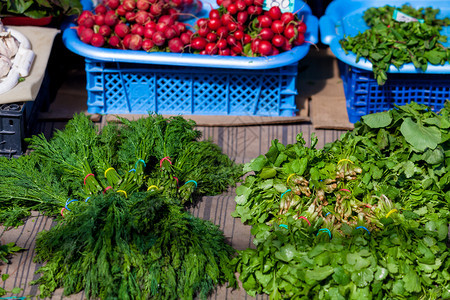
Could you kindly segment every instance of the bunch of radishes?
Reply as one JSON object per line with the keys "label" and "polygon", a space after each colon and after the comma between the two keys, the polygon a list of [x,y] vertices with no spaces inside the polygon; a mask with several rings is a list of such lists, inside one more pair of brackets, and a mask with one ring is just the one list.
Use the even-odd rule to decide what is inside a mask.
{"label": "bunch of radishes", "polygon": [[[264,0],[216,0],[220,8],[211,10],[208,18],[197,19],[195,33],[188,29],[187,25],[178,21],[179,17],[201,10],[201,0],[105,0],[95,7],[95,12],[83,11],[77,20],[78,24],[77,31],[78,35],[82,41],[97,47],[107,46],[112,48],[151,51],[165,51],[179,53],[196,53],[212,55],[235,56],[239,55],[248,56],[266,56],[275,55],[281,52],[291,50],[293,46],[297,46],[305,43],[306,24],[299,19],[297,14],[289,12],[282,13],[278,6],[271,7],[268,11],[263,11]],[[195,11],[186,10],[193,7]]]}
{"label": "bunch of radishes", "polygon": [[304,35],[307,29],[305,23],[298,19],[297,14],[289,12],[282,13],[279,7],[275,6],[271,7],[268,11],[263,11],[262,7],[264,0],[217,0],[217,4],[221,7],[210,11],[208,19],[204,18],[197,21],[197,30],[193,36],[191,46],[201,54],[205,54],[259,56],[267,56],[279,54],[281,52],[291,50],[293,46],[297,46],[302,44],[306,41]]}
{"label": "bunch of radishes", "polygon": [[190,43],[191,36],[193,32],[187,29],[186,24],[178,21],[178,17],[186,15],[188,13],[194,13],[201,9],[201,2],[198,0],[105,0],[96,6],[94,12],[86,10],[81,13],[77,20],[77,34],[82,42],[98,47],[109,47],[123,49],[153,51],[159,51],[182,52],[185,46]]}

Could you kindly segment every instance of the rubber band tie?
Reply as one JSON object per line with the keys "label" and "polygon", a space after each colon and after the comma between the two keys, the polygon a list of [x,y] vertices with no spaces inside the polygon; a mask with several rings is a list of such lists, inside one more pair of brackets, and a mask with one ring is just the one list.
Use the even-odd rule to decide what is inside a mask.
{"label": "rubber band tie", "polygon": [[143,159],[139,159],[135,164],[135,170],[137,168],[137,164],[140,162],[141,162],[145,165],[143,166],[146,167],[146,164],[144,160]]}
{"label": "rubber band tie", "polygon": [[286,193],[291,191],[291,189],[286,190],[284,193],[281,194],[281,198],[285,195],[283,194],[287,194]]}
{"label": "rubber band tie", "polygon": [[286,183],[289,183],[289,179],[293,176],[297,174],[293,173],[289,175],[286,181]]}
{"label": "rubber band tie", "polygon": [[351,163],[352,164],[354,164],[351,160],[347,159],[342,159],[340,160],[339,160],[337,164],[339,164],[344,161],[347,161]]}
{"label": "rubber band tie", "polygon": [[394,208],[395,209],[390,210],[386,215],[386,218],[388,218],[392,213],[397,212],[398,212],[398,210]]}
{"label": "rubber band tie", "polygon": [[288,226],[284,224],[280,224],[279,227],[284,227],[282,228],[288,229]]}
{"label": "rubber band tie", "polygon": [[115,192],[119,193],[119,192],[124,194],[127,199],[127,195],[126,191],[122,190],[118,190]]}
{"label": "rubber band tie", "polygon": [[155,185],[150,185],[147,190],[148,191],[153,188],[158,189],[160,189]]}
{"label": "rubber band tie", "polygon": [[85,202],[89,202],[88,201],[91,197],[90,196],[86,198],[85,201]]}
{"label": "rubber band tie", "polygon": [[111,170],[115,170],[115,169],[111,167],[106,170],[105,171],[104,175],[106,178],[107,174],[106,176],[107,172],[109,172]]}
{"label": "rubber band tie", "polygon": [[330,214],[332,213],[328,212],[327,212],[325,216],[325,217],[329,215]]}
{"label": "rubber band tie", "polygon": [[63,217],[64,217],[63,212],[63,211],[67,208],[63,207],[60,212]]}
{"label": "rubber band tie", "polygon": [[370,235],[370,231],[365,227],[364,226],[360,226],[355,228],[356,229],[362,229],[366,230],[369,235]]}
{"label": "rubber band tie", "polygon": [[190,180],[184,183],[185,186],[187,183],[192,183],[190,182],[194,183],[196,188],[197,188],[197,182],[194,180]]}
{"label": "rubber band tie", "polygon": [[179,184],[179,181],[177,177],[173,176],[173,177],[176,181],[178,187]]}
{"label": "rubber band tie", "polygon": [[172,166],[172,162],[171,162],[169,157],[167,156],[165,157],[160,160],[160,168],[162,168],[162,164],[164,160],[167,160]]}
{"label": "rubber band tie", "polygon": [[74,199],[70,200],[70,198],[66,201],[65,208],[66,209],[69,211],[71,211],[68,207],[69,204],[73,202],[80,201],[76,199]]}
{"label": "rubber band tie", "polygon": [[103,192],[104,193],[108,190],[112,188],[112,186],[109,186],[105,188]]}
{"label": "rubber band tie", "polygon": [[90,173],[86,175],[84,179],[84,185],[86,185],[86,179],[90,176],[96,176],[94,175],[96,174]]}
{"label": "rubber band tie", "polygon": [[303,219],[307,222],[310,227],[311,225],[311,224],[307,218],[303,216],[300,216],[299,219]]}
{"label": "rubber band tie", "polygon": [[341,188],[343,189],[338,190],[341,191],[343,191],[351,193],[351,191],[347,189]]}
{"label": "rubber band tie", "polygon": [[321,230],[320,228],[316,236],[318,236],[320,232],[327,232],[331,240],[331,234],[330,230],[326,228],[322,228]]}
{"label": "rubber band tie", "polygon": [[134,168],[128,171],[129,173],[132,172],[136,172],[136,169]]}

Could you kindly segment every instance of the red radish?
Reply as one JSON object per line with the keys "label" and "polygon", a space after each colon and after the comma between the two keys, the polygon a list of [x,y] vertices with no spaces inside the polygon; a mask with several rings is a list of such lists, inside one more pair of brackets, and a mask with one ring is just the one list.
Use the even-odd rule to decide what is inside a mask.
{"label": "red radish", "polygon": [[131,11],[135,9],[136,5],[136,4],[135,0],[123,0],[122,4],[123,4],[125,10],[127,11]]}
{"label": "red radish", "polygon": [[228,8],[228,7],[232,2],[232,0],[224,0],[222,1],[222,5],[224,8]]}
{"label": "red radish", "polygon": [[294,25],[292,24],[290,24],[286,26],[284,31],[283,33],[285,37],[289,40],[290,40],[296,37],[297,35],[297,31]]}
{"label": "red radish", "polygon": [[238,27],[236,23],[232,22],[230,22],[227,27],[229,31],[229,32],[233,32],[238,29],[236,28]]}
{"label": "red radish", "polygon": [[141,10],[137,12],[135,18],[136,23],[141,24],[146,24],[149,20],[150,22],[150,17],[148,12]]}
{"label": "red radish", "polygon": [[207,55],[206,50],[203,50],[198,53],[201,55]]}
{"label": "red radish", "polygon": [[235,37],[230,35],[231,36],[228,36],[226,40],[227,40],[228,45],[233,46],[235,46],[237,42],[237,39]]}
{"label": "red radish", "polygon": [[156,2],[150,6],[150,13],[154,16],[160,16],[162,14],[163,10],[162,4],[159,3],[161,2]]}
{"label": "red radish", "polygon": [[242,11],[238,12],[236,19],[239,24],[245,24],[248,18],[248,12],[246,11]]}
{"label": "red radish", "polygon": [[272,22],[271,28],[274,33],[278,34],[282,34],[284,31],[285,27],[282,21],[280,20],[276,20]]}
{"label": "red radish", "polygon": [[259,34],[259,37],[260,35],[261,39],[266,40],[272,40],[273,36],[274,36],[274,32],[269,28],[262,28]]}
{"label": "red radish", "polygon": [[84,23],[86,20],[87,19],[92,19],[93,17],[93,13],[91,11],[85,10],[80,14],[80,15],[77,20],[77,24],[85,26]]}
{"label": "red radish", "polygon": [[255,6],[259,6],[262,7],[264,3],[264,0],[254,0],[254,4]]}
{"label": "red radish", "polygon": [[237,0],[235,3],[238,11],[242,11],[246,10],[247,6],[243,0]]}
{"label": "red radish", "polygon": [[110,36],[112,31],[110,26],[105,25],[103,25],[99,27],[98,33],[105,37],[106,37]]}
{"label": "red radish", "polygon": [[285,37],[284,37],[281,35],[278,34],[276,35],[272,38],[272,44],[277,47],[283,47],[286,41]]}
{"label": "red radish", "polygon": [[209,18],[211,19],[216,18],[220,18],[220,14],[218,10],[216,9],[212,9],[209,13]]}
{"label": "red radish", "polygon": [[152,40],[150,39],[144,39],[142,43],[142,48],[143,50],[148,52],[149,51],[154,47],[154,44]]}
{"label": "red radish", "polygon": [[180,37],[180,38],[184,45],[186,45],[190,43],[190,41],[191,35],[189,33],[185,32],[181,34]]}
{"label": "red radish", "polygon": [[228,4],[227,11],[232,15],[236,14],[238,11],[237,5],[235,3],[231,3],[229,6]]}
{"label": "red radish", "polygon": [[241,30],[236,30],[234,33],[234,37],[238,40],[242,40],[244,37],[244,32]]}
{"label": "red radish", "polygon": [[282,13],[279,7],[277,6],[273,6],[269,9],[268,13],[272,20],[279,20],[281,18],[282,14]]}
{"label": "red radish", "polygon": [[137,0],[136,4],[136,8],[141,11],[147,11],[149,9],[150,5],[150,3],[146,0]]}
{"label": "red radish", "polygon": [[106,6],[102,4],[98,4],[95,8],[94,10],[96,15],[104,14],[108,11],[107,10]]}
{"label": "red radish", "polygon": [[271,27],[272,21],[272,20],[269,16],[265,15],[261,15],[257,17],[258,23],[257,22],[258,27],[264,28],[268,28]]}
{"label": "red radish", "polygon": [[305,38],[303,33],[299,33],[297,37],[294,41],[294,43],[293,41],[294,45],[298,46],[302,45],[305,41]]}
{"label": "red radish", "polygon": [[290,42],[286,41],[284,45],[284,46],[281,47],[283,51],[290,51],[292,48],[292,44]]}
{"label": "red radish", "polygon": [[232,14],[226,13],[221,16],[221,23],[225,26],[227,26],[229,23],[234,22],[234,18],[230,15]]}
{"label": "red radish", "polygon": [[227,56],[231,55],[231,52],[229,48],[224,48],[226,49],[222,49],[218,51],[218,54],[222,56]]}
{"label": "red radish", "polygon": [[145,28],[144,30],[144,34],[143,34],[145,38],[150,39],[152,38],[154,33],[158,31],[154,28]]}
{"label": "red radish", "polygon": [[220,19],[218,18],[211,18],[210,20],[209,18],[208,24],[207,22],[209,28],[214,31],[215,31],[220,28],[222,24],[221,23]]}
{"label": "red radish", "polygon": [[167,10],[167,15],[171,17],[174,21],[178,19],[179,10],[177,10],[174,8],[170,8],[168,9]]}
{"label": "red radish", "polygon": [[136,17],[136,13],[133,11],[127,11],[125,15],[126,20],[130,22],[134,21]]}
{"label": "red radish", "polygon": [[253,0],[244,0],[244,4],[245,3],[247,7],[250,6],[251,6],[255,3],[254,2]]}
{"label": "red radish", "polygon": [[216,2],[218,6],[222,6],[223,4],[223,0],[216,0]]}
{"label": "red radish", "polygon": [[273,48],[271,43],[267,41],[261,41],[259,44],[258,49],[258,53],[262,55],[263,56],[268,56],[272,54]]}
{"label": "red radish", "polygon": [[225,39],[223,39],[219,40],[216,44],[218,49],[222,50],[228,47],[228,43],[227,42]]}
{"label": "red radish", "polygon": [[155,29],[158,31],[163,32],[167,29],[168,25],[166,23],[162,23],[158,22],[155,26]]}
{"label": "red radish", "polygon": [[124,49],[129,49],[130,39],[131,41],[132,34],[127,34],[122,40],[122,44]]}
{"label": "red radish", "polygon": [[172,16],[168,15],[163,15],[158,19],[158,23],[163,23],[170,26],[174,24],[175,24],[175,20]]}
{"label": "red radish", "polygon": [[217,34],[210,32],[212,33],[208,33],[207,37],[206,35],[206,40],[209,42],[216,42],[217,40]]}
{"label": "red radish", "polygon": [[136,34],[132,34],[132,35],[129,42],[129,49],[132,50],[139,50],[143,47],[142,46],[143,41],[141,36]]}
{"label": "red radish", "polygon": [[173,0],[171,1],[174,6],[177,7],[181,7],[183,3],[183,0]]}
{"label": "red radish", "polygon": [[256,6],[255,6],[251,5],[253,6],[248,6],[247,11],[250,16],[257,15],[256,10]]}
{"label": "red radish", "polygon": [[175,53],[179,53],[183,52],[184,45],[180,38],[177,37],[172,39],[168,41],[168,47],[170,51],[171,52]]}
{"label": "red radish", "polygon": [[164,30],[164,35],[167,40],[170,40],[176,37],[177,35],[177,33],[173,27],[167,27],[165,31]]}
{"label": "red radish", "polygon": [[243,52],[243,48],[240,42],[237,42],[235,46],[231,47],[231,51],[237,54],[241,54]]}
{"label": "red radish", "polygon": [[112,27],[116,24],[118,20],[118,16],[116,15],[114,11],[111,10],[111,11],[106,12],[104,20],[105,24],[106,25]]}
{"label": "red radish", "polygon": [[293,13],[289,12],[285,12],[281,15],[280,19],[285,25],[289,24],[295,20],[295,15]]}
{"label": "red radish", "polygon": [[258,38],[257,38],[253,40],[251,44],[251,49],[254,54],[257,54],[259,50],[259,46],[262,40]]}
{"label": "red radish", "polygon": [[92,28],[84,28],[84,30],[82,30],[80,36],[80,40],[85,43],[88,44],[90,43],[93,36],[94,32]]}
{"label": "red radish", "polygon": [[152,37],[152,41],[153,41],[155,45],[160,46],[164,45],[165,41],[165,37],[163,33],[159,31],[158,31],[154,33]]}
{"label": "red radish", "polygon": [[263,12],[263,10],[261,6],[255,6],[255,14],[257,15],[261,15]]}
{"label": "red radish", "polygon": [[117,15],[120,16],[125,16],[126,12],[127,12],[124,7],[123,4],[120,4],[116,10]]}
{"label": "red radish", "polygon": [[147,29],[148,28],[150,28],[155,29],[156,27],[156,23],[154,21],[150,21],[148,22],[143,26]]}
{"label": "red radish", "polygon": [[175,32],[175,36],[178,37],[180,36],[181,32],[178,27],[177,25],[173,25],[169,27],[172,28]]}
{"label": "red radish", "polygon": [[247,44],[251,42],[252,40],[251,36],[248,34],[244,34],[243,41],[244,44]]}
{"label": "red radish", "polygon": [[115,48],[119,48],[120,44],[120,38],[118,36],[114,35],[110,37],[108,42],[110,46],[114,47]]}
{"label": "red radish", "polygon": [[130,32],[130,28],[124,23],[117,23],[119,24],[115,25],[114,30],[115,34],[121,38],[123,38]]}
{"label": "red radish", "polygon": [[303,34],[307,31],[307,27],[305,23],[303,22],[302,22],[298,24],[297,29],[299,33],[303,33]]}
{"label": "red radish", "polygon": [[106,0],[106,4],[110,9],[115,10],[120,4],[120,0]]}
{"label": "red radish", "polygon": [[205,48],[206,44],[206,40],[204,38],[200,37],[196,37],[194,38],[193,38],[190,45],[191,45],[191,49],[192,48],[195,50],[203,50]]}
{"label": "red radish", "polygon": [[91,16],[93,17],[89,17],[83,20],[85,21],[79,25],[82,25],[88,28],[92,28],[95,24],[95,16]]}
{"label": "red radish", "polygon": [[81,31],[82,33],[86,27],[81,25],[80,25],[76,27],[77,33],[77,34],[80,38],[81,35]]}
{"label": "red radish", "polygon": [[145,31],[145,29],[143,25],[135,23],[136,24],[131,25],[130,33],[131,32],[133,34],[137,34],[141,36],[143,36]]}
{"label": "red radish", "polygon": [[180,22],[176,22],[174,25],[176,26],[178,31],[181,33],[186,31],[186,25],[184,23]]}
{"label": "red radish", "polygon": [[197,32],[197,34],[201,37],[206,38],[207,34],[208,34],[212,31],[208,28],[210,27],[200,27]]}
{"label": "red radish", "polygon": [[272,54],[270,55],[278,55],[280,52],[278,48],[273,47],[272,50]]}
{"label": "red radish", "polygon": [[90,43],[93,46],[98,47],[102,47],[104,45],[105,39],[102,35],[98,33],[94,33],[92,36]]}
{"label": "red radish", "polygon": [[227,36],[229,32],[228,28],[226,27],[220,27],[216,32],[219,37],[223,37],[222,38]]}
{"label": "red radish", "polygon": [[201,18],[197,20],[197,25],[199,28],[204,27],[206,27],[208,22],[208,19],[204,18]]}
{"label": "red radish", "polygon": [[208,43],[207,45],[206,43],[205,49],[206,53],[210,55],[216,55],[218,52],[218,48],[217,48],[215,43]]}

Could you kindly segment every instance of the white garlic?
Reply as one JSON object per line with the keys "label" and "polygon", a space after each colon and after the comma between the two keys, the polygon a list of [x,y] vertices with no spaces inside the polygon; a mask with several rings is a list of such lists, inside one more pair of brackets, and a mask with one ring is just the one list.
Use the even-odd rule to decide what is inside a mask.
{"label": "white garlic", "polygon": [[9,72],[12,66],[12,62],[11,61],[8,57],[1,55],[0,56],[0,78],[6,76]]}

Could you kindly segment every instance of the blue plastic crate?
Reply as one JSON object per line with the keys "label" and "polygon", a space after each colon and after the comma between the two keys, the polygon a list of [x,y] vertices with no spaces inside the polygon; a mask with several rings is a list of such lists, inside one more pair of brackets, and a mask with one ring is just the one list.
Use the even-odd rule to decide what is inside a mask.
{"label": "blue plastic crate", "polygon": [[[384,86],[379,86],[373,76],[372,64],[363,58],[356,64],[356,54],[350,52],[346,55],[338,41],[345,36],[354,36],[368,28],[363,19],[363,12],[371,7],[377,7],[388,5],[399,7],[407,3],[417,8],[432,6],[441,10],[437,18],[450,17],[450,1],[444,0],[437,0],[432,2],[421,0],[400,1],[396,0],[379,0],[375,1],[359,0],[335,0],[327,7],[325,15],[321,17],[319,22],[322,42],[329,45],[331,50],[338,60],[345,91],[347,110],[350,122],[355,123],[364,115],[387,110],[393,108],[395,104],[401,105],[413,101],[430,106],[436,112],[443,108],[445,100],[450,99],[450,63],[437,66],[429,64],[426,72],[416,69],[412,63],[406,64],[398,69],[394,66],[390,67],[387,81]],[[448,41],[444,46],[450,46],[450,26],[443,28],[441,33],[449,37]]]}
{"label": "blue plastic crate", "polygon": [[446,100],[450,100],[450,74],[446,75],[434,74],[424,74],[419,76],[416,74],[401,74],[399,73],[389,74],[389,79],[383,86],[379,86],[371,71],[362,70],[339,61],[339,65],[343,82],[346,99],[346,104],[349,121],[354,123],[360,120],[361,116],[368,114],[385,111],[394,108],[394,104],[399,105],[404,105],[412,101],[429,106],[433,111],[437,112],[443,108]]}
{"label": "blue plastic crate", "polygon": [[86,65],[88,102],[88,113],[112,114],[119,113],[141,114],[150,111],[163,114],[229,115],[287,116],[291,116],[296,112],[295,97],[297,93],[296,86],[297,64],[293,64],[285,67],[262,70],[239,70],[203,68],[196,68],[173,66],[126,63],[116,63],[85,59]]}

